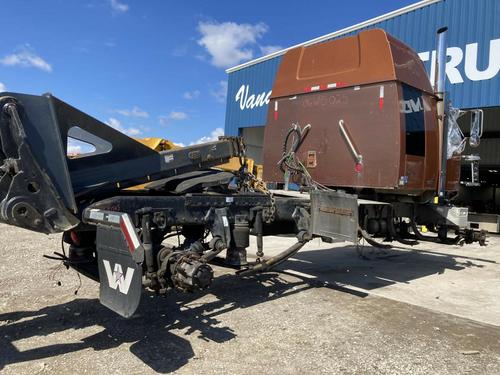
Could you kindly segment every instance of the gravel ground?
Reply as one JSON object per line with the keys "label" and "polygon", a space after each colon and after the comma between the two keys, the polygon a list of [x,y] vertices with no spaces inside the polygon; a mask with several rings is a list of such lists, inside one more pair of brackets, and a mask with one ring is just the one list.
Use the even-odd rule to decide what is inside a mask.
{"label": "gravel ground", "polygon": [[[500,327],[483,323],[373,294],[317,278],[300,277],[289,272],[277,272],[242,280],[222,269],[215,270],[218,277],[207,294],[190,294],[172,293],[165,298],[155,297],[145,294],[137,315],[128,320],[122,319],[98,303],[98,285],[87,279],[79,279],[75,272],[63,269],[53,262],[40,257],[60,248],[60,236],[43,236],[19,229],[0,225],[2,263],[0,269],[0,372],[7,374],[127,373],[136,374],[179,372],[183,374],[200,373],[282,373],[392,374],[500,374]],[[308,273],[314,272],[314,267],[308,267]]]}

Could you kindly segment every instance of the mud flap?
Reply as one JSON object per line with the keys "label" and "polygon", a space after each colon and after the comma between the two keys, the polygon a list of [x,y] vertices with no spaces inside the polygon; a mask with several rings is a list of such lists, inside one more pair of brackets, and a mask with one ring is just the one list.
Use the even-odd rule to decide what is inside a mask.
{"label": "mud flap", "polygon": [[132,316],[138,307],[141,298],[142,286],[142,266],[134,260],[123,231],[119,228],[99,224],[97,227],[97,235],[96,239],[100,282],[100,302],[105,306],[122,316],[128,318]]}

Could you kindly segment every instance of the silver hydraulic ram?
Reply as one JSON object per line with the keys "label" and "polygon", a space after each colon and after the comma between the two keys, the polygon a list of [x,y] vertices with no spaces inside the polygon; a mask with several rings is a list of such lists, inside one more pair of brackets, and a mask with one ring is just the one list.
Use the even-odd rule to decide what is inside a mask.
{"label": "silver hydraulic ram", "polygon": [[446,103],[446,91],[445,87],[446,83],[446,69],[447,47],[447,27],[442,27],[437,32],[437,55],[435,69],[435,80],[434,89],[436,96],[440,99],[437,103],[437,113],[441,139],[440,156],[441,154],[440,165],[440,172],[438,190],[438,195],[440,203],[444,202],[446,198],[447,163],[448,126],[447,123],[448,111]]}

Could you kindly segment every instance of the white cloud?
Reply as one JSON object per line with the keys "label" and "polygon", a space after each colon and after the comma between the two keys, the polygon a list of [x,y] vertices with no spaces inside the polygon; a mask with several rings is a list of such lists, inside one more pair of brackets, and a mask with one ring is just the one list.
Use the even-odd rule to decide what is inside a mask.
{"label": "white cloud", "polygon": [[121,126],[121,122],[115,118],[109,118],[107,122],[105,123],[112,127],[116,129],[117,128]]}
{"label": "white cloud", "polygon": [[27,44],[19,49],[18,52],[8,55],[4,56],[0,61],[0,63],[6,66],[12,66],[31,67],[39,69],[48,72],[52,72],[52,66],[46,61],[41,57],[37,55],[31,47]]}
{"label": "white cloud", "polygon": [[199,90],[195,90],[193,91],[189,91],[184,93],[183,96],[184,99],[191,100],[198,98],[200,94],[200,92]]}
{"label": "white cloud", "polygon": [[78,155],[82,153],[82,149],[80,145],[74,144],[72,140],[68,140],[67,149],[67,154],[70,155]]}
{"label": "white cloud", "polygon": [[253,58],[254,54],[252,47],[257,44],[257,40],[263,36],[268,30],[268,26],[263,23],[253,24],[239,24],[232,22],[216,23],[218,22],[199,22],[198,26],[198,30],[201,34],[201,38],[198,40],[198,44],[204,47],[211,56],[211,62],[215,67],[226,68],[236,65],[244,60],[249,60]]}
{"label": "white cloud", "polygon": [[94,152],[97,149],[92,144],[82,141],[69,137],[68,136],[67,143],[67,155],[71,156],[75,155],[86,154]]}
{"label": "white cloud", "polygon": [[118,109],[113,111],[121,115],[128,117],[148,118],[149,117],[149,113],[143,110],[136,106],[135,106],[131,109]]}
{"label": "white cloud", "polygon": [[174,145],[180,147],[185,147],[185,144],[181,142],[174,142]]}
{"label": "white cloud", "polygon": [[227,81],[223,80],[218,82],[217,87],[216,89],[211,91],[211,95],[215,98],[216,101],[223,104],[226,102],[228,85]]}
{"label": "white cloud", "polygon": [[151,128],[148,126],[140,125],[139,128],[141,130],[141,134],[142,133],[146,132],[147,133],[151,131]]}
{"label": "white cloud", "polygon": [[129,9],[129,5],[124,3],[122,3],[117,0],[110,0],[110,4],[114,12],[124,13],[128,11]]}
{"label": "white cloud", "polygon": [[119,131],[129,136],[134,136],[138,135],[142,133],[140,129],[132,127],[127,128],[123,126],[119,120],[115,118],[109,118],[106,124]]}
{"label": "white cloud", "polygon": [[164,126],[168,125],[169,121],[169,120],[168,116],[160,115],[159,117],[158,115],[158,120],[160,125]]}
{"label": "white cloud", "polygon": [[142,133],[139,129],[135,128],[128,128],[127,130],[126,128],[126,132],[125,134],[132,136],[138,135]]}
{"label": "white cloud", "polygon": [[5,85],[1,82],[0,83],[0,92],[4,92],[8,90],[7,89]]}
{"label": "white cloud", "polygon": [[267,46],[260,46],[260,49],[262,53],[262,55],[268,55],[275,52],[279,51],[283,49],[283,47],[276,45],[269,45]]}
{"label": "white cloud", "polygon": [[169,117],[170,119],[178,121],[187,119],[188,117],[188,116],[185,112],[179,111],[171,111],[169,115]]}
{"label": "white cloud", "polygon": [[224,135],[224,130],[221,128],[216,128],[211,132],[210,136],[204,136],[199,139],[195,141],[190,143],[190,145],[192,145],[210,142],[217,141],[219,137]]}
{"label": "white cloud", "polygon": [[180,111],[171,111],[167,116],[161,115],[163,116],[158,116],[158,118],[160,125],[165,126],[169,124],[170,122],[175,121],[182,121],[188,119],[189,117],[187,113]]}

